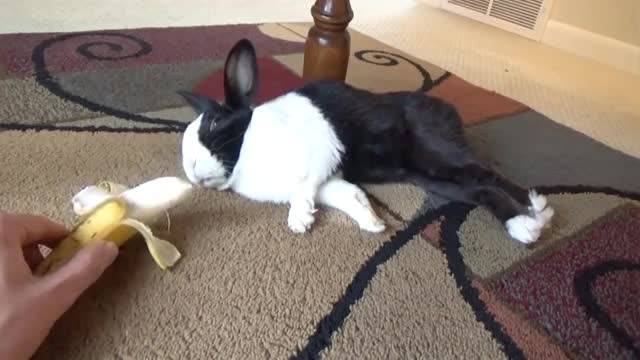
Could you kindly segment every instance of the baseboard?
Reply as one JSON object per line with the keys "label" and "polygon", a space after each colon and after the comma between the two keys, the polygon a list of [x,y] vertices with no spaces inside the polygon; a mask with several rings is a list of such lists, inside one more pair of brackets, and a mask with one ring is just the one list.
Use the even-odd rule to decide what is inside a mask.
{"label": "baseboard", "polygon": [[440,8],[441,6],[442,0],[417,0],[420,2],[430,6]]}
{"label": "baseboard", "polygon": [[640,75],[640,47],[582,29],[559,22],[553,20],[549,20],[542,38],[541,43],[558,48],[573,54],[581,56],[613,66],[619,69]]}

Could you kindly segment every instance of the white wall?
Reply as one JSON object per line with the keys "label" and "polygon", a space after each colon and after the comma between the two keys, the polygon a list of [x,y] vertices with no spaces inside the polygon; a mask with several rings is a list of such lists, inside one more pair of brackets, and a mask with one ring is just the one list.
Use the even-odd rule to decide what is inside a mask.
{"label": "white wall", "polygon": [[552,20],[559,22],[594,33],[634,45],[640,46],[640,0],[555,0],[550,16]]}

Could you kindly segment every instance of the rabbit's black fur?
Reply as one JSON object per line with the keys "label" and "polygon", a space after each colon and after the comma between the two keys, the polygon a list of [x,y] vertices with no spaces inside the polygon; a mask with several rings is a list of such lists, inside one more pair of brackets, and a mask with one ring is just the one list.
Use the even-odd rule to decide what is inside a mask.
{"label": "rabbit's black fur", "polygon": [[357,89],[345,83],[325,80],[307,84],[295,92],[311,99],[331,123],[346,149],[341,168],[345,180],[356,183],[410,182],[424,186],[426,190],[433,191],[453,199],[488,206],[502,222],[527,211],[529,204],[528,190],[511,183],[481,163],[476,157],[467,143],[460,117],[455,108],[443,100],[418,92],[398,92],[379,94]]}

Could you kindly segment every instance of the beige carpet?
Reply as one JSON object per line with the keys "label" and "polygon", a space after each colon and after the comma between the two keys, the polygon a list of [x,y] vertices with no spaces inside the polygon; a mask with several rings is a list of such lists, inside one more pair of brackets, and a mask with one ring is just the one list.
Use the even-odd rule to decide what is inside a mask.
{"label": "beige carpet", "polygon": [[[40,353],[39,358],[86,359],[93,354],[93,359],[192,358],[250,359],[287,357],[313,333],[316,325],[341,295],[359,268],[388,237],[405,225],[384,212],[380,212],[392,227],[385,233],[375,236],[359,232],[347,217],[332,211],[321,211],[314,231],[304,236],[293,236],[286,228],[286,208],[252,203],[229,194],[199,191],[194,201],[173,212],[171,237],[185,257],[172,272],[164,273],[158,269],[141,241],[129,245],[101,281],[72,308]],[[459,295],[454,281],[447,273],[443,255],[423,241],[414,241],[394,261],[383,268],[346,328],[335,337],[336,346],[329,351],[326,358],[344,358],[366,353],[375,358],[384,358],[388,350],[385,337],[413,343],[400,358],[424,353],[421,343],[441,344],[428,352],[432,355],[463,357],[480,354],[494,358],[501,357],[498,348],[482,325],[473,321],[473,312]],[[71,179],[81,177],[88,182],[105,176],[105,166],[110,178],[136,183],[153,177],[178,173],[177,136],[131,135],[43,134],[1,136],[3,153],[10,147],[17,155],[4,160],[15,166],[28,153],[30,166],[9,177],[3,177],[2,193],[11,193],[9,204],[5,196],[2,206],[23,211],[38,211],[70,223],[69,199],[80,183]],[[392,203],[399,212],[410,214],[416,211],[422,195],[411,188],[382,186],[372,192],[382,198],[408,199]],[[424,324],[446,321],[458,326],[447,326],[435,331],[423,331]],[[432,304],[417,316],[410,309],[419,304]],[[127,150],[109,152],[107,161],[99,162],[107,148]],[[40,174],[60,174],[58,179],[45,179]],[[402,334],[393,331],[398,321],[407,324],[397,328]],[[34,150],[33,142],[48,144]],[[417,277],[406,282],[407,273]],[[461,344],[452,349],[450,341]],[[414,282],[424,284],[414,288]]]}
{"label": "beige carpet", "polygon": [[[120,257],[104,277],[67,315],[42,351],[44,358],[88,359],[95,350],[94,359],[118,358],[131,359],[154,358],[205,358],[246,359],[286,357],[312,333],[316,324],[341,294],[361,264],[402,224],[385,215],[392,226],[387,233],[373,236],[359,232],[349,219],[335,212],[320,212],[315,230],[305,236],[295,237],[287,231],[285,207],[252,203],[229,194],[199,191],[193,201],[172,213],[172,231],[170,237],[183,253],[184,259],[169,273],[162,272],[150,257],[142,241],[127,246]],[[2,153],[12,150],[16,155],[4,158],[1,191],[4,195],[1,208],[19,211],[38,211],[70,224],[69,199],[81,183],[89,183],[105,177],[132,184],[159,176],[179,174],[178,137],[174,135],[70,134],[66,133],[12,134],[2,133],[0,137]],[[415,212],[420,194],[407,189],[399,191],[401,196],[417,199],[400,206],[399,211]],[[443,289],[455,297],[456,287],[443,285]],[[377,192],[383,196],[393,190],[380,188]],[[29,166],[20,166],[27,153]],[[43,144],[34,149],[33,143]]]}

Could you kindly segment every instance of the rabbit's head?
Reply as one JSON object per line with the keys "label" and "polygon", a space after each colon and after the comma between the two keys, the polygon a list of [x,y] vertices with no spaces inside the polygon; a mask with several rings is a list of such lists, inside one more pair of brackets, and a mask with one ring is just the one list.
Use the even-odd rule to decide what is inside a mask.
{"label": "rabbit's head", "polygon": [[198,116],[185,130],[182,141],[182,158],[183,168],[189,180],[196,185],[221,189],[225,188],[239,155],[244,135],[252,115],[251,100],[257,89],[257,62],[255,50],[250,40],[243,39],[236,43],[227,56],[224,72],[224,84],[225,98],[222,104],[205,96],[185,91],[178,92],[194,110]]}

